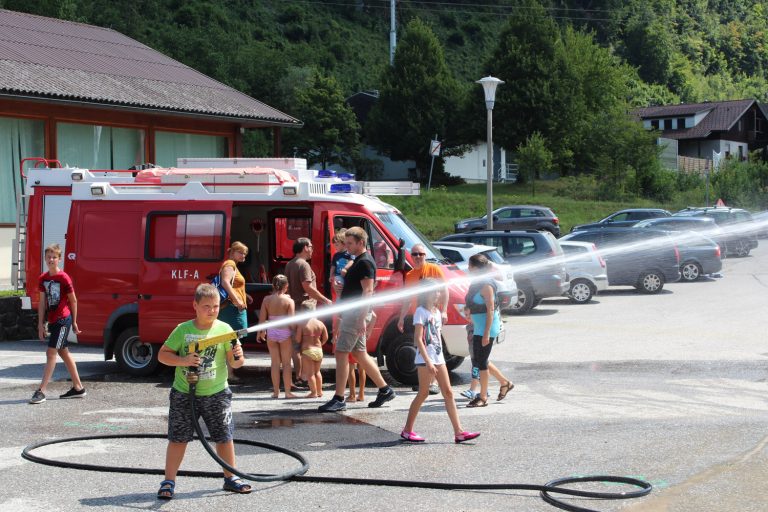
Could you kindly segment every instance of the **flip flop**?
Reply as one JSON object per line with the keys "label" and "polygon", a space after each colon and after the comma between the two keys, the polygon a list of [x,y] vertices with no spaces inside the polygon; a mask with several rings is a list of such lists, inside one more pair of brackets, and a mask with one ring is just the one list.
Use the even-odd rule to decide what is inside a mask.
{"label": "flip flop", "polygon": [[499,393],[496,401],[500,401],[504,399],[508,393],[510,391],[514,388],[514,384],[512,382],[508,381],[506,383],[501,386],[500,387]]}

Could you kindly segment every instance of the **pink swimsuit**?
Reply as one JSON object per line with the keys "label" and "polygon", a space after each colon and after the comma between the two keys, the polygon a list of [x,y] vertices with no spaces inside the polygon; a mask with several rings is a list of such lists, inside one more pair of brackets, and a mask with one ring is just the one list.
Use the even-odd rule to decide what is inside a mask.
{"label": "pink swimsuit", "polygon": [[[267,328],[267,340],[275,342],[282,342],[290,339],[293,331],[289,328],[283,327],[277,328]],[[287,315],[283,315],[281,316],[274,316],[268,319],[269,322],[280,320],[287,317]]]}

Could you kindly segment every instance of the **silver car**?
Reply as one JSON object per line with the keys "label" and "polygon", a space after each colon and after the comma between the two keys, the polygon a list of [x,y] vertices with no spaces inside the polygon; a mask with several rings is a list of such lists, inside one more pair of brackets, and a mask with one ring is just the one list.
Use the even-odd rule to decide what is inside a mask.
{"label": "silver car", "polygon": [[596,246],[590,242],[567,241],[559,241],[565,255],[565,262],[570,285],[570,289],[566,294],[572,302],[579,304],[588,303],[597,292],[607,289],[608,284],[606,263],[598,252]]}
{"label": "silver car", "polygon": [[[447,260],[453,263],[461,270],[466,273],[468,270],[468,261],[471,256],[481,253],[485,255],[491,262],[498,273],[496,278],[499,283],[497,290],[499,294],[510,299],[517,297],[518,292],[514,277],[514,273],[511,265],[506,264],[504,259],[499,253],[497,247],[460,242],[436,241],[431,243],[433,247],[437,248]],[[505,304],[502,298],[501,309],[506,309],[512,304]]]}

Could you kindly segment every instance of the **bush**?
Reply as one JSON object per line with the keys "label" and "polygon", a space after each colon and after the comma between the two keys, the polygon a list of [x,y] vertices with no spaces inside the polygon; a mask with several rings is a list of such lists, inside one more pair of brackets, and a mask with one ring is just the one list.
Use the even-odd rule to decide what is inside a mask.
{"label": "bush", "polygon": [[551,183],[551,187],[553,195],[577,200],[588,201],[596,201],[598,198],[598,185],[597,181],[593,175],[581,175],[573,176],[563,177]]}

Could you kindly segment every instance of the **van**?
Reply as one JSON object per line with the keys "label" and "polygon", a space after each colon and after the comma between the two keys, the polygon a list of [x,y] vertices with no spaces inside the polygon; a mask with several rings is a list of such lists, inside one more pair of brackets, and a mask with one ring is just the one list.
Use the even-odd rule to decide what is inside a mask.
{"label": "van", "polygon": [[[57,241],[62,246],[64,270],[73,278],[78,296],[79,343],[103,346],[106,361],[114,357],[122,370],[132,375],[147,375],[158,369],[157,351],[174,327],[191,316],[191,300],[196,286],[216,275],[232,241],[239,240],[251,248],[242,270],[254,301],[248,311],[249,325],[256,323],[262,299],[271,291],[270,279],[282,271],[291,258],[294,240],[307,236],[318,249],[310,264],[317,276],[319,291],[330,297],[329,273],[333,247],[331,241],[336,230],[359,225],[369,234],[369,251],[377,263],[376,294],[402,289],[404,272],[411,268],[407,250],[419,242],[430,248],[428,241],[397,209],[379,199],[376,194],[418,194],[418,184],[398,182],[359,182],[347,176],[307,169],[304,159],[209,159],[201,161],[179,160],[182,167],[119,171],[93,171],[84,169],[45,167],[29,169],[26,178],[26,238],[23,262],[27,276],[26,291],[37,302],[37,277],[42,271],[42,251],[46,244]],[[396,380],[407,383],[417,382],[412,332],[400,333],[396,326],[401,305],[393,301],[375,305],[378,320],[366,347]],[[448,308],[448,321],[442,330],[449,369],[457,368],[468,354],[464,319],[457,308]],[[449,286],[451,304],[463,302],[466,285]],[[462,273],[446,264],[444,270],[449,279]]]}

